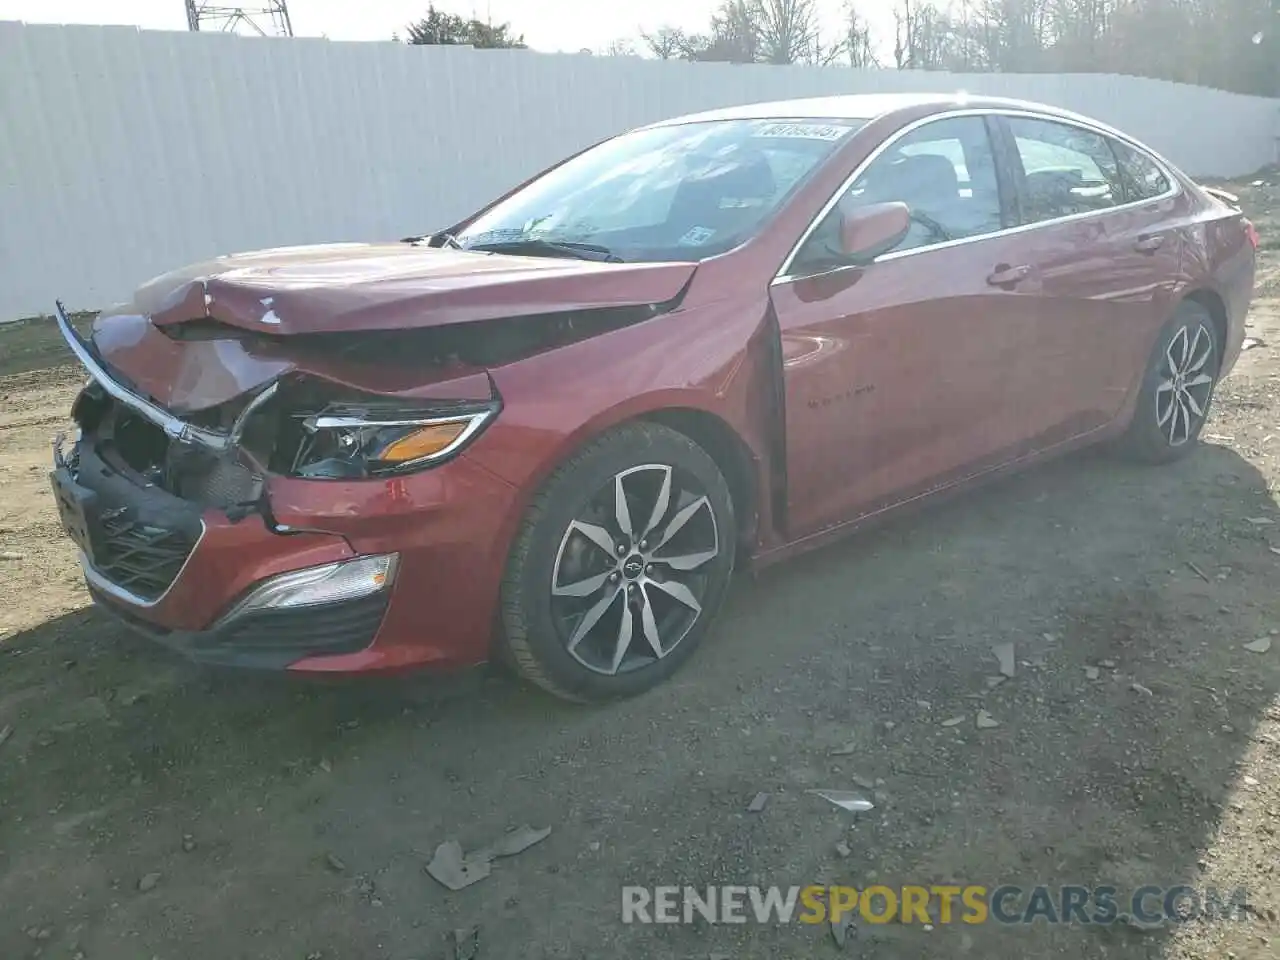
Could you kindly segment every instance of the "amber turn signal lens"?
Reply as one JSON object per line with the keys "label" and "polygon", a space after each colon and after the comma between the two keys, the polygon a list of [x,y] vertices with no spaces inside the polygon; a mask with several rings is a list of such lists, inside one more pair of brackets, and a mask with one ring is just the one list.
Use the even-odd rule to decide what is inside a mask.
{"label": "amber turn signal lens", "polygon": [[467,428],[469,421],[465,421],[435,424],[423,427],[392,443],[383,450],[377,459],[385,463],[405,463],[437,454],[449,447]]}

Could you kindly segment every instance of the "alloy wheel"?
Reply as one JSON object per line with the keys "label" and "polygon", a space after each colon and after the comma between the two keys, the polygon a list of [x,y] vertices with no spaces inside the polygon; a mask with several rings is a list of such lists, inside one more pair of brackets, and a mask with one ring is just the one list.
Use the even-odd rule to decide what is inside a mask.
{"label": "alloy wheel", "polygon": [[591,497],[583,511],[568,524],[557,550],[551,585],[551,611],[565,649],[579,664],[596,673],[610,676],[635,670],[664,659],[679,645],[702,613],[708,583],[707,568],[721,551],[715,514],[705,491],[691,474],[664,464],[645,464],[622,471]]}
{"label": "alloy wheel", "polygon": [[1155,413],[1158,427],[1171,447],[1180,447],[1188,442],[1207,413],[1213,382],[1215,342],[1213,333],[1201,322],[1193,326],[1182,326],[1173,337],[1165,351],[1161,369],[1161,376],[1156,389]]}

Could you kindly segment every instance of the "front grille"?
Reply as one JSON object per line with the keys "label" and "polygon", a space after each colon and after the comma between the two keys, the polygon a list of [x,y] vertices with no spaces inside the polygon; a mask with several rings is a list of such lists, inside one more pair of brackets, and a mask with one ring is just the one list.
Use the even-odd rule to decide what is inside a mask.
{"label": "front grille", "polygon": [[154,600],[163,594],[175,580],[196,545],[196,540],[183,531],[163,528],[131,520],[123,513],[117,516],[106,515],[101,518],[99,529],[94,537],[93,563],[96,571],[117,586],[145,600]]}
{"label": "front grille", "polygon": [[384,591],[367,597],[336,604],[290,609],[270,610],[248,615],[242,620],[233,621],[215,632],[217,646],[247,651],[296,653],[301,656],[313,653],[353,653],[364,649],[372,643],[386,609],[387,598]]}

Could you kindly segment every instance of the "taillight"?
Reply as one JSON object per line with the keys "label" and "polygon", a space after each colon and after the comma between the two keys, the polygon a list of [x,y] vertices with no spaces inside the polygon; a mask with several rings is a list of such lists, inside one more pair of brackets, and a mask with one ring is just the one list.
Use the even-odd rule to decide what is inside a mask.
{"label": "taillight", "polygon": [[1250,243],[1256,252],[1260,241],[1258,230],[1251,220],[1245,219],[1244,222],[1246,233]]}

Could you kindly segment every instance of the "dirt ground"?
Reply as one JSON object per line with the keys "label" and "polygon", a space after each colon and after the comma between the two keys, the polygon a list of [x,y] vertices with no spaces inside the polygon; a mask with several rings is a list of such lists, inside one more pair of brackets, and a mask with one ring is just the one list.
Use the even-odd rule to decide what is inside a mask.
{"label": "dirt ground", "polygon": [[[825,926],[622,925],[620,888],[625,884],[802,883],[1174,885],[1248,890],[1245,919],[1139,930],[1131,926],[864,925],[844,954],[878,958],[1274,958],[1280,951],[1280,634],[1280,175],[1237,187],[1263,232],[1265,251],[1249,335],[1257,340],[1220,391],[1204,447],[1174,468],[1137,469],[1091,453],[1054,464],[740,583],[710,642],[674,682],[636,701],[592,710],[563,706],[483,670],[460,678],[318,684],[193,668],[92,613],[46,487],[50,443],[82,378],[42,323],[0,328],[0,956],[140,960],[519,958],[801,958],[841,955]],[[494,866],[492,876],[460,892],[448,892],[423,871],[438,844],[453,838],[472,850],[523,824],[553,828],[548,840]],[[854,818],[805,791],[822,787],[868,790],[877,809]],[[996,686],[992,644],[1016,643],[1018,675]],[[477,926],[480,946],[451,944],[451,931]],[[1241,646],[1272,634],[1277,642],[1264,654]],[[746,812],[758,791],[770,794],[763,811]],[[1000,725],[977,729],[980,708]]]}

